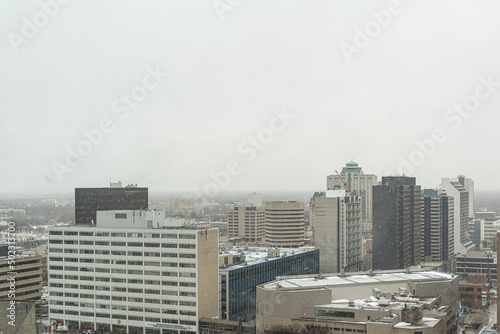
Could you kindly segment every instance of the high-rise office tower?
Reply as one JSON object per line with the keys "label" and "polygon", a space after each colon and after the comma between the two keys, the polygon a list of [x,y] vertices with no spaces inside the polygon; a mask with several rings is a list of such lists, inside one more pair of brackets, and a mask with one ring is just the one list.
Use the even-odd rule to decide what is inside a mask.
{"label": "high-rise office tower", "polygon": [[468,229],[469,217],[474,214],[469,212],[470,207],[469,202],[471,196],[464,184],[466,184],[469,190],[473,191],[473,182],[469,181],[462,176],[455,178],[442,178],[440,189],[445,192],[448,196],[452,196],[454,199],[454,250],[455,254],[461,253],[465,254],[467,250],[473,249],[475,247],[468,237]]}
{"label": "high-rise office tower", "polygon": [[96,225],[96,212],[102,210],[148,210],[148,187],[138,187],[135,185],[129,185],[123,188],[120,182],[116,183],[112,183],[109,188],[75,188],[75,225]]}
{"label": "high-rise office tower", "polygon": [[453,198],[435,189],[424,189],[423,191],[421,216],[422,214],[421,241],[421,261],[429,260],[436,261],[448,261],[452,259],[454,255],[454,213]]}
{"label": "high-rise office tower", "polygon": [[228,230],[228,237],[244,237],[245,241],[254,242],[259,242],[265,237],[265,211],[262,209],[258,209],[255,207],[240,206],[232,210],[227,210]]}
{"label": "high-rise office tower", "polygon": [[383,177],[380,185],[373,186],[373,267],[375,269],[398,269],[405,268],[419,264],[421,255],[420,235],[421,231],[421,187],[417,185],[415,177],[397,176]]}
{"label": "high-rise office tower", "polygon": [[305,211],[303,202],[265,202],[265,243],[271,246],[286,248],[298,247],[304,245]]}
{"label": "high-rise office tower", "polygon": [[372,223],[372,186],[377,184],[377,176],[373,174],[364,174],[361,167],[358,166],[358,163],[352,161],[347,163],[340,173],[340,175],[331,175],[327,176],[327,189],[344,189],[344,182],[347,184],[348,188],[352,194],[361,197],[361,215],[363,232],[370,232]]}
{"label": "high-rise office tower", "polygon": [[330,273],[356,271],[362,271],[362,240],[361,217],[361,199],[357,196],[346,194],[345,190],[328,190],[320,197],[315,197],[314,213],[313,213],[315,225],[315,242],[316,246],[320,251],[320,271]]}

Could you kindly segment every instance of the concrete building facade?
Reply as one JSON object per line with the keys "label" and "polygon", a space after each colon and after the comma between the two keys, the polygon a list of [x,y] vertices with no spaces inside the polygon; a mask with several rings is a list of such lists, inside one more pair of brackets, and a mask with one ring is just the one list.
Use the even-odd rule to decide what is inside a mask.
{"label": "concrete building facade", "polygon": [[85,226],[54,227],[49,229],[49,291],[50,297],[49,314],[50,320],[72,328],[101,331],[124,331],[128,333],[149,333],[153,334],[174,333],[198,333],[198,319],[202,317],[216,317],[218,313],[218,229],[200,230],[134,228],[126,225],[120,228]]}
{"label": "concrete building facade", "polygon": [[401,176],[403,177],[390,176],[382,178],[382,184],[373,186],[373,267],[375,269],[400,269],[418,265],[421,257],[421,187],[417,185],[414,177]]}
{"label": "concrete building facade", "polygon": [[[454,250],[456,254],[465,252],[474,248],[474,244],[470,240],[468,236],[468,229],[469,217],[473,212],[469,212],[470,204],[469,202],[471,195],[465,186],[459,182],[460,177],[455,179],[449,178],[443,178],[441,182],[440,189],[448,195],[454,198]],[[473,192],[473,187],[471,188],[468,182],[469,187]],[[465,183],[464,179],[461,180]]]}
{"label": "concrete building facade", "polygon": [[304,245],[305,213],[303,202],[265,202],[265,243],[271,247],[288,248],[300,247]]}
{"label": "concrete building facade", "polygon": [[346,194],[346,190],[327,190],[322,197],[316,197],[315,202],[313,215],[315,223],[315,242],[316,248],[320,250],[320,272],[337,273],[343,271],[361,271],[363,262],[362,253],[361,202],[361,197]]}
{"label": "concrete building facade", "polygon": [[371,232],[372,218],[372,186],[377,184],[378,179],[376,175],[372,174],[364,174],[362,168],[358,166],[358,163],[352,161],[347,163],[340,173],[340,178],[337,174],[327,176],[327,189],[331,190],[336,189],[344,189],[344,185],[343,181],[347,183],[349,189],[352,195],[360,196],[361,200],[361,219],[363,232],[369,233]]}
{"label": "concrete building facade", "polygon": [[15,250],[10,257],[8,255],[0,257],[0,300],[31,301],[38,305],[42,303],[43,273],[43,255],[37,255],[28,256],[22,255],[15,256]]}
{"label": "concrete building facade", "polygon": [[487,282],[487,278],[486,275],[475,275],[469,274],[466,280],[459,280],[459,298],[462,305],[470,308],[479,309],[483,308],[484,309],[489,307],[490,303],[490,286]]}
{"label": "concrete building facade", "polygon": [[317,330],[308,332],[339,333],[351,332],[374,334],[384,333],[403,334],[425,333],[430,334],[456,334],[458,327],[459,301],[458,296],[458,276],[439,272],[409,272],[384,271],[375,273],[359,273],[342,276],[327,275],[320,277],[286,277],[257,286],[257,333],[306,333],[308,328]]}
{"label": "concrete building facade", "polygon": [[471,250],[464,254],[460,254],[456,256],[456,266],[455,273],[460,276],[461,279],[467,279],[468,275],[485,275],[488,283],[495,282],[497,281],[497,257],[495,252],[485,251],[475,251]]}
{"label": "concrete building facade", "polygon": [[492,241],[496,239],[496,235],[500,230],[500,220],[498,219],[493,220],[489,219],[480,219],[483,223],[484,227],[483,228],[484,232],[484,236],[483,241],[488,241],[486,242],[492,243]]}
{"label": "concrete building facade", "polygon": [[252,242],[259,242],[263,240],[265,236],[265,211],[254,206],[242,206],[227,211],[228,229],[228,237],[243,237],[245,241]]}
{"label": "concrete building facade", "polygon": [[250,206],[254,206],[258,208],[261,208],[262,206],[262,195],[257,193],[247,194],[247,202]]}
{"label": "concrete building facade", "polygon": [[99,211],[96,213],[97,221],[99,227],[107,227],[111,228],[119,226],[129,226],[133,228],[162,228],[183,227],[186,221],[182,218],[174,217],[166,217],[165,211],[145,210],[109,210],[107,211]]}

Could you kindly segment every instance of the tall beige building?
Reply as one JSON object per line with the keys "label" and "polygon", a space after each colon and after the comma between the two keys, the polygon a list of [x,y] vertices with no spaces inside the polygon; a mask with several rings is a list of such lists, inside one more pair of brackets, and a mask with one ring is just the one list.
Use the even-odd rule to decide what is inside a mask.
{"label": "tall beige building", "polygon": [[304,207],[304,202],[265,202],[265,243],[271,246],[286,248],[299,247],[304,245],[305,212]]}
{"label": "tall beige building", "polygon": [[363,232],[370,232],[372,223],[372,186],[377,184],[377,176],[373,174],[364,174],[361,167],[358,166],[358,163],[352,161],[347,163],[340,173],[340,178],[337,174],[327,176],[327,189],[331,190],[336,189],[344,189],[344,185],[343,181],[346,183],[351,194],[361,197],[361,216]]}
{"label": "tall beige building", "polygon": [[313,213],[315,224],[315,240],[316,248],[320,250],[320,271],[331,273],[359,271],[362,269],[362,242],[361,219],[360,211],[361,207],[361,201],[359,197],[346,194],[345,190],[327,190],[322,197],[315,197],[315,204]]}
{"label": "tall beige building", "polygon": [[232,210],[228,210],[227,214],[228,226],[228,237],[244,237],[246,241],[253,242],[259,242],[265,237],[265,211],[254,207],[241,206]]}

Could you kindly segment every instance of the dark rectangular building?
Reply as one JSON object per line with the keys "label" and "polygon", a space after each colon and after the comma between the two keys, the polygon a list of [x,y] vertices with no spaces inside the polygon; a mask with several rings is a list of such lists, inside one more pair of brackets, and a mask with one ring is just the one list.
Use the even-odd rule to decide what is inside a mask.
{"label": "dark rectangular building", "polygon": [[96,225],[96,212],[100,210],[148,210],[148,187],[138,187],[134,185],[129,185],[123,188],[119,183],[119,187],[101,188],[75,188],[75,225]]}
{"label": "dark rectangular building", "polygon": [[421,214],[421,187],[417,185],[415,177],[397,176],[383,177],[380,185],[373,186],[373,224],[372,228],[373,238],[373,268],[381,270],[401,269],[420,264],[421,248],[420,242]]}

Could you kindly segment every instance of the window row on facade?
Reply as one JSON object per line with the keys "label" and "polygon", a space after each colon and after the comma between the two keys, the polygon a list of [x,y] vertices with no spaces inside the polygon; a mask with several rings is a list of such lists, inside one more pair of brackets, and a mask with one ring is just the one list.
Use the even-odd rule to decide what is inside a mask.
{"label": "window row on facade", "polygon": [[[76,298],[85,299],[108,300],[119,301],[133,303],[149,304],[162,305],[170,305],[190,307],[196,307],[196,301],[194,300],[163,299],[147,298],[142,297],[120,296],[99,295],[95,295],[95,299],[93,294],[76,293],[70,292],[51,291],[49,296],[53,297]],[[52,301],[57,302],[57,298]],[[74,306],[79,306],[76,302]],[[67,299],[66,302],[70,302]]]}
{"label": "window row on facade", "polygon": [[66,239],[51,239],[48,244],[54,244],[77,245],[82,245],[86,246],[91,245],[107,246],[124,247],[144,247],[157,248],[161,247],[166,248],[190,248],[194,249],[195,244],[183,244],[159,243],[149,243],[135,242],[113,241],[98,241],[88,240]]}
{"label": "window row on facade", "polygon": [[118,237],[141,238],[155,238],[178,239],[196,239],[196,234],[184,234],[152,233],[137,233],[131,232],[127,233],[123,232],[113,232],[95,231],[97,232],[89,231],[69,231],[51,230],[48,235],[80,236],[93,237]]}
{"label": "window row on facade", "polygon": [[73,310],[52,309],[51,313],[56,315],[58,314],[62,314],[86,317],[109,318],[136,321],[143,321],[159,323],[168,323],[175,324],[190,325],[195,326],[197,321],[187,320],[169,319],[165,319],[153,317],[148,317],[133,315],[112,314],[108,313],[79,311]]}
{"label": "window row on facade", "polygon": [[[52,262],[88,263],[103,263],[110,264],[127,265],[150,266],[174,267],[187,268],[196,268],[196,263],[174,262],[145,261],[132,260],[110,259],[79,258],[55,257],[51,257],[48,259]],[[188,254],[193,255],[193,259],[195,254]]]}

